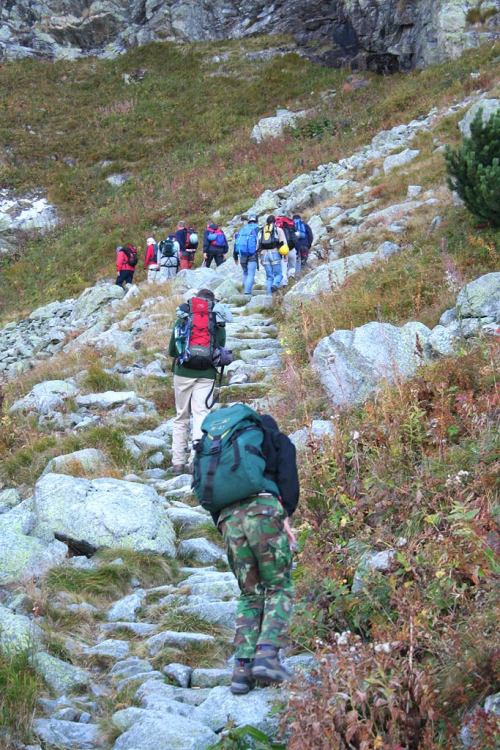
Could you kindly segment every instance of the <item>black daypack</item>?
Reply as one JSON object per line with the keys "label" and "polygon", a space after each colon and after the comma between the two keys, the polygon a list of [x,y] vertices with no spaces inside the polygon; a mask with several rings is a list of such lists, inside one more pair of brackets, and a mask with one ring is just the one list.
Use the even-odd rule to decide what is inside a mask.
{"label": "black daypack", "polygon": [[134,246],[130,245],[122,248],[125,253],[127,257],[127,261],[129,265],[135,267],[138,262],[138,255],[137,250]]}
{"label": "black daypack", "polygon": [[175,246],[174,239],[170,237],[159,242],[159,247],[160,255],[164,257],[173,257],[175,254]]}
{"label": "black daypack", "polygon": [[266,224],[262,230],[260,242],[260,248],[263,250],[268,250],[277,249],[279,245],[279,241],[278,232],[276,227],[274,223],[270,224]]}

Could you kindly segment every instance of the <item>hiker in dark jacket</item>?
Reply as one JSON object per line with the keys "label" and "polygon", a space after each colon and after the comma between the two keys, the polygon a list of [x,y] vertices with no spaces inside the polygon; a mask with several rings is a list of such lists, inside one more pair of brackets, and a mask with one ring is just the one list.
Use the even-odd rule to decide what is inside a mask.
{"label": "hiker in dark jacket", "polygon": [[296,509],[299,498],[299,486],[295,447],[289,438],[280,431],[274,419],[265,414],[261,419],[266,431],[262,451],[266,461],[265,477],[274,481],[280,492],[279,498],[268,492],[263,492],[231,505],[212,515],[224,538],[230,566],[237,578],[241,594],[238,602],[234,643],[236,649],[231,691],[235,694],[246,694],[253,688],[256,681],[265,684],[290,679],[290,675],[280,662],[278,656],[279,649],[286,645],[286,639],[292,613],[294,589],[291,575],[292,567],[292,547],[296,541],[288,520]]}
{"label": "hiker in dark jacket", "polygon": [[[313,233],[311,228],[308,223],[304,222],[299,214],[294,214],[293,218],[296,230],[295,244],[297,248],[296,275],[299,275],[301,271],[303,271],[306,266],[310,249],[311,249],[313,242]],[[301,235],[305,233],[305,237]]]}
{"label": "hiker in dark jacket", "polygon": [[221,265],[225,260],[228,249],[228,245],[223,231],[214,222],[208,224],[203,237],[203,251],[206,267],[210,267],[213,259],[217,267]]}

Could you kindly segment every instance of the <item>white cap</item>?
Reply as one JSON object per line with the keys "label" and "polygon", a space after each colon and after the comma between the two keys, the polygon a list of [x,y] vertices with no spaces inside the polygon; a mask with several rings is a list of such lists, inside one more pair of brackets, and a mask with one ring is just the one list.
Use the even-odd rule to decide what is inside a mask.
{"label": "white cap", "polygon": [[150,246],[148,245],[156,244],[155,241],[155,239],[153,237],[149,237],[147,240],[147,245]]}

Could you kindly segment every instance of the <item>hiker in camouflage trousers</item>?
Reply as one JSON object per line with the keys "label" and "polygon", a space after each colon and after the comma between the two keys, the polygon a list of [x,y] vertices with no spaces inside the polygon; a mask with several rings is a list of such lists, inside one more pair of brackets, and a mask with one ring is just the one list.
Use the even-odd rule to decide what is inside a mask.
{"label": "hiker in camouflage trousers", "polygon": [[257,681],[261,683],[281,682],[291,677],[278,659],[278,652],[285,644],[292,612],[294,588],[291,575],[292,565],[291,545],[296,542],[288,520],[298,505],[299,487],[294,444],[280,431],[275,421],[268,415],[261,417],[267,433],[262,448],[266,461],[266,475],[276,483],[281,495],[279,499],[266,491],[221,510],[215,519],[224,538],[230,566],[237,579],[241,593],[237,607],[235,644],[236,652],[231,691],[236,694],[246,694]]}

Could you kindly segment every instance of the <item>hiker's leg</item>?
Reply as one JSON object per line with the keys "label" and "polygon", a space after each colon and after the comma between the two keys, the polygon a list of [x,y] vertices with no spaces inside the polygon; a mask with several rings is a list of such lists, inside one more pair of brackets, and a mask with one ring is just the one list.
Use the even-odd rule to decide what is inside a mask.
{"label": "hiker's leg", "polygon": [[292,569],[292,557],[286,532],[283,525],[285,514],[278,500],[273,510],[276,515],[270,515],[270,506],[264,506],[262,515],[253,515],[254,510],[258,510],[256,499],[247,509],[247,513],[243,522],[243,530],[254,556],[258,561],[259,582],[265,593],[265,603],[258,644],[268,644],[280,648],[284,647],[292,613],[294,589],[291,573]]}
{"label": "hiker's leg", "polygon": [[213,380],[205,378],[199,378],[194,381],[191,399],[191,409],[193,421],[193,433],[192,438],[193,442],[201,439],[202,435],[201,425],[205,416],[210,412],[205,403],[213,385]]}
{"label": "hiker's leg", "polygon": [[243,531],[241,513],[245,511],[243,507],[237,509],[225,518],[220,524],[226,547],[230,567],[237,579],[240,590],[240,596],[237,607],[236,618],[236,630],[234,640],[236,659],[253,659],[255,654],[259,636],[264,604],[264,593],[259,581],[258,562],[250,547]]}
{"label": "hiker's leg", "polygon": [[282,277],[281,286],[285,287],[287,286],[288,278],[288,256],[284,257],[282,257],[281,263],[281,267]]}
{"label": "hiker's leg", "polygon": [[254,282],[256,270],[257,270],[257,261],[248,261],[247,267],[247,274],[244,281],[244,294],[251,294]]}
{"label": "hiker's leg", "polygon": [[191,400],[195,379],[174,375],[174,391],[176,410],[176,417],[173,425],[172,446],[172,464],[175,466],[183,466],[185,462],[188,444],[191,409]]}
{"label": "hiker's leg", "polygon": [[263,265],[264,267],[266,275],[266,286],[268,296],[273,292],[271,288],[274,283],[274,279],[273,272],[271,264],[267,263]]}
{"label": "hiker's leg", "polygon": [[119,286],[123,287],[123,285],[125,278],[124,274],[127,272],[123,271],[120,271],[118,274],[115,284]]}
{"label": "hiker's leg", "polygon": [[278,263],[277,263],[272,266],[274,279],[273,283],[276,288],[279,289],[282,279],[282,267],[280,262]]}
{"label": "hiker's leg", "polygon": [[288,275],[289,278],[294,278],[296,271],[296,264],[297,250],[294,248],[290,250],[290,251],[287,257],[287,261]]}
{"label": "hiker's leg", "polygon": [[180,263],[180,269],[182,270],[186,270],[190,268],[190,264],[189,259],[184,257],[181,254]]}
{"label": "hiker's leg", "polygon": [[224,258],[222,253],[218,253],[214,255],[215,259],[216,265],[218,267],[224,263]]}

